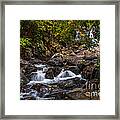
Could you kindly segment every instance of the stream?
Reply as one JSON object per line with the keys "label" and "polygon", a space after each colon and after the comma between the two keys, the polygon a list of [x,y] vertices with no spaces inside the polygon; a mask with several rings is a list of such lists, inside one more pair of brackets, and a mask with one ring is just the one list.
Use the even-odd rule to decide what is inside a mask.
{"label": "stream", "polygon": [[[22,100],[31,98],[37,100],[44,99],[42,100],[47,99],[56,99],[52,97],[51,94],[58,92],[59,94],[60,90],[62,92],[68,92],[69,90],[70,89],[63,88],[62,89],[57,86],[62,84],[62,88],[64,85],[75,85],[73,84],[74,82],[72,81],[76,81],[77,78],[77,81],[81,81],[79,80],[85,81],[84,84],[86,81],[86,80],[82,78],[80,74],[76,75],[76,74],[69,70],[64,70],[66,69],[62,68],[61,72],[55,77],[52,79],[48,79],[45,77],[46,73],[46,71],[50,68],[47,65],[43,64],[35,64],[35,67],[37,67],[37,71],[36,72],[32,72],[31,75],[30,80],[27,84],[26,86],[26,90],[25,92],[21,92],[20,95],[20,99]],[[56,86],[58,87],[55,87]]]}

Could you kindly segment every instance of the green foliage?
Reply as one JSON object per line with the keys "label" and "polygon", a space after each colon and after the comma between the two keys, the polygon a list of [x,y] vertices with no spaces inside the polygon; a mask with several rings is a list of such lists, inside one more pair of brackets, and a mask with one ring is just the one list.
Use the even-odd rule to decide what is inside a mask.
{"label": "green foliage", "polygon": [[23,48],[28,47],[31,45],[31,39],[27,38],[20,38],[20,46],[25,47]]}
{"label": "green foliage", "polygon": [[[95,36],[99,43],[100,35],[100,21],[98,20],[21,20],[20,23],[20,41],[21,49],[26,48],[31,48],[33,53],[33,56],[37,54],[37,56],[41,56],[41,55],[45,56],[47,55],[49,56],[53,54],[63,46],[65,47],[67,46],[71,46],[71,48],[73,44],[81,44],[79,45],[85,44],[86,46],[86,48],[90,48],[92,44],[92,46],[96,46],[96,44],[91,42],[91,40],[87,34],[86,35],[86,31],[90,31],[91,30],[93,26],[95,26],[96,32],[96,36]],[[81,40],[79,41],[75,41],[75,34],[77,28],[80,31],[81,35]],[[23,54],[25,53],[20,53]]]}

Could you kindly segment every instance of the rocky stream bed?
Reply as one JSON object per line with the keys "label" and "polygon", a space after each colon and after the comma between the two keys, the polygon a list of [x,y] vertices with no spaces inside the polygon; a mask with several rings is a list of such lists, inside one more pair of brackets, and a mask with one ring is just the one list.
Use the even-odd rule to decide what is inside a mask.
{"label": "rocky stream bed", "polygon": [[100,56],[100,52],[99,47],[95,47],[90,50],[82,49],[78,49],[75,51],[71,50],[67,50],[67,48],[64,48],[61,53],[57,53],[52,56],[48,60],[44,60],[33,58],[32,57],[29,61],[21,59],[20,62],[20,99],[23,100],[69,100],[92,99],[99,100],[100,98],[99,94],[100,90],[100,68],[99,64]]}

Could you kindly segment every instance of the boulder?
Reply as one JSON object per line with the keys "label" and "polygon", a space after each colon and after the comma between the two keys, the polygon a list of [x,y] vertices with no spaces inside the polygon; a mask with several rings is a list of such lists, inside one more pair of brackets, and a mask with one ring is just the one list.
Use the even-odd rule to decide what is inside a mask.
{"label": "boulder", "polygon": [[69,66],[68,69],[69,70],[76,74],[76,75],[80,74],[80,68],[79,70],[78,66]]}
{"label": "boulder", "polygon": [[62,69],[61,67],[49,67],[46,72],[45,77],[45,78],[49,79],[53,79],[55,77],[59,75]]}
{"label": "boulder", "polygon": [[62,59],[57,58],[54,58],[50,59],[47,63],[48,65],[53,66],[57,66],[62,67],[63,66],[63,62]]}
{"label": "boulder", "polygon": [[83,77],[84,78],[90,80],[92,79],[92,74],[95,67],[94,64],[90,64],[86,65],[85,69],[84,67],[81,73]]}
{"label": "boulder", "polygon": [[55,78],[59,73],[60,75],[60,73],[62,69],[61,67],[53,67],[54,75]]}
{"label": "boulder", "polygon": [[39,64],[43,62],[39,59],[35,58],[31,58],[29,62],[32,64]]}
{"label": "boulder", "polygon": [[65,65],[72,66],[76,65],[75,59],[77,58],[74,57],[70,57],[66,59],[64,59],[63,64]]}
{"label": "boulder", "polygon": [[29,61],[21,59],[20,60],[20,65],[23,66],[24,65],[28,65],[29,63]]}
{"label": "boulder", "polygon": [[47,72],[46,70],[45,78],[48,79],[54,79],[54,72],[53,68],[48,68]]}
{"label": "boulder", "polygon": [[36,72],[37,71],[37,67],[35,67],[35,65],[30,64],[26,66],[24,70],[25,70],[25,74],[27,75],[33,73],[31,72]]}

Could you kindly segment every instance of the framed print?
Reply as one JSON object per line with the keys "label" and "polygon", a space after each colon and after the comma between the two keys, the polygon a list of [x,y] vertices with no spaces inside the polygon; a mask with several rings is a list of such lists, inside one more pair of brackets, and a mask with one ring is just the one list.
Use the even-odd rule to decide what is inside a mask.
{"label": "framed print", "polygon": [[1,86],[1,118],[4,119],[119,119],[119,46],[119,2],[116,0],[112,1],[83,1],[79,0],[80,1],[8,1],[1,1],[1,8],[2,9],[1,16]]}

